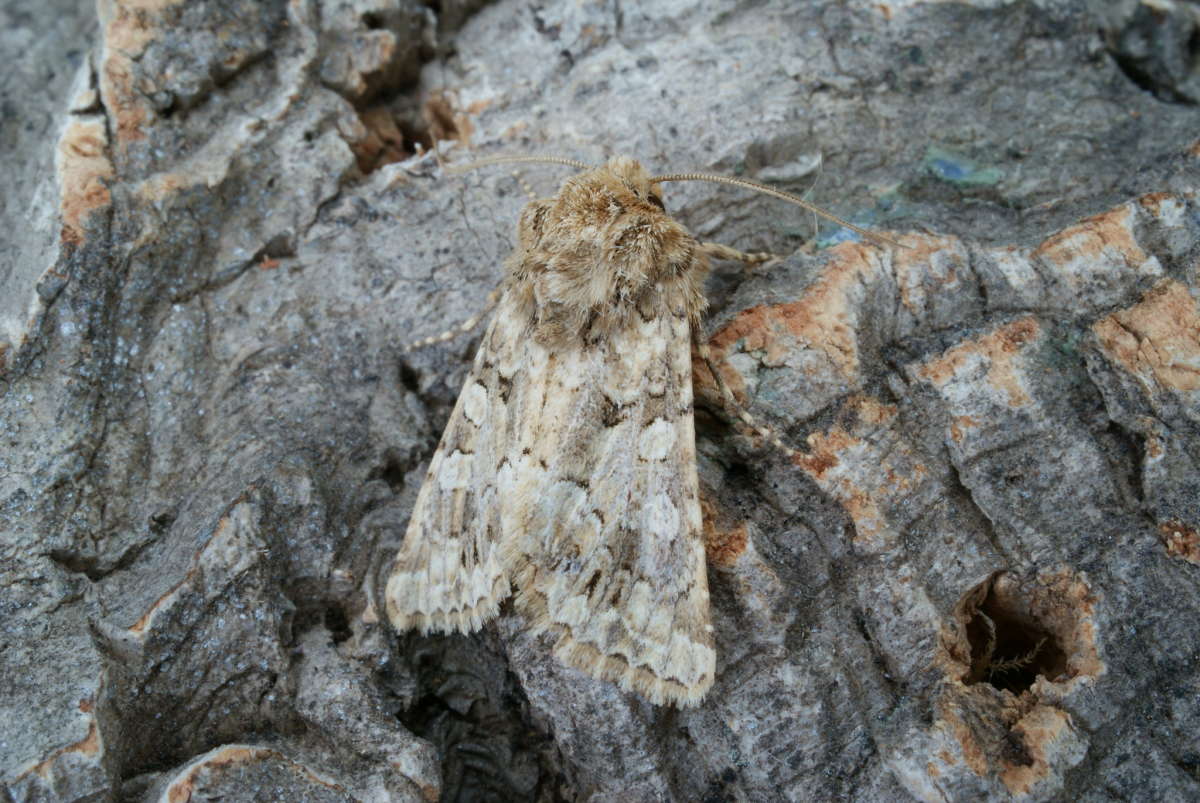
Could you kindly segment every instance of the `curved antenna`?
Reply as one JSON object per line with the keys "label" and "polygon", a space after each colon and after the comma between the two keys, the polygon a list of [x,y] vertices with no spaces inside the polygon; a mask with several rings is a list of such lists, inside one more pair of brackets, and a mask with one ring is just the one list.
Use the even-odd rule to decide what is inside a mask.
{"label": "curved antenna", "polygon": [[574,167],[583,170],[591,170],[592,166],[577,160],[552,156],[494,156],[461,165],[447,165],[443,168],[450,173],[459,173],[490,165],[518,163],[541,163],[556,164]]}
{"label": "curved antenna", "polygon": [[851,223],[792,193],[770,187],[751,180],[715,175],[695,173],[688,173],[651,177],[650,183],[694,180],[733,185],[758,191],[799,206],[807,210],[879,244],[885,244],[903,248],[908,247],[891,239],[869,231]]}

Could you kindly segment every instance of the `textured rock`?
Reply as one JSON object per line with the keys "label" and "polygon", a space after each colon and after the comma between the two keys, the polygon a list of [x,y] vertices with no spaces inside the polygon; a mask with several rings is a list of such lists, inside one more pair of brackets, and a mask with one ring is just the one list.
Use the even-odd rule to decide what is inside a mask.
{"label": "textured rock", "polygon": [[[742,3],[725,0],[566,4],[174,0],[24,3],[0,2],[0,51],[12,68],[0,88],[6,191],[0,205],[0,791],[13,800],[343,799],[376,800],[1194,799],[1200,792],[1200,702],[1194,622],[1200,612],[1200,153],[1196,71],[1186,54],[1198,20],[1184,3]],[[741,402],[801,451],[793,461],[738,428],[705,369],[696,370],[698,446],[718,660],[717,683],[702,707],[684,712],[657,708],[561,665],[511,610],[472,638],[394,635],[382,619],[379,594],[429,457],[473,353],[472,336],[411,353],[400,348],[476,313],[500,274],[525,193],[502,168],[442,179],[424,149],[438,139],[453,162],[487,154],[634,155],[655,171],[700,169],[771,181],[902,242],[903,249],[865,244],[772,199],[700,183],[666,185],[667,207],[699,237],[786,257],[756,269],[716,265],[708,333],[721,373]],[[538,192],[552,193],[563,171],[539,166],[523,172]]]}

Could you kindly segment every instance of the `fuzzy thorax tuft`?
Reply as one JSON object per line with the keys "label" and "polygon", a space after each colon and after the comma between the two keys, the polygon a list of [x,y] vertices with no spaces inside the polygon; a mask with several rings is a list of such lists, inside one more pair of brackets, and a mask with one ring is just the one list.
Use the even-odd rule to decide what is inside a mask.
{"label": "fuzzy thorax tuft", "polygon": [[637,160],[617,156],[602,167],[567,179],[555,198],[531,202],[523,211],[518,229],[518,247],[508,262],[510,286],[524,289],[529,312],[543,328],[542,336],[548,339],[607,332],[630,323],[636,314],[644,318],[681,308],[692,321],[698,321],[706,304],[702,286],[709,266],[695,239],[665,212],[660,191]]}

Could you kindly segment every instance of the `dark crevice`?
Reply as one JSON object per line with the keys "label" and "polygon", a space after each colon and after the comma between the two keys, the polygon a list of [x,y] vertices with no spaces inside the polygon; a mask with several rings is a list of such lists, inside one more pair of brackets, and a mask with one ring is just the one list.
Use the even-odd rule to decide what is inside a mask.
{"label": "dark crevice", "polygon": [[[128,568],[134,564],[143,551],[157,540],[151,537],[139,541],[128,548],[113,562],[101,555],[85,554],[69,549],[54,549],[47,552],[47,557],[68,572],[84,575],[93,582],[98,582],[114,573]],[[156,533],[162,531],[156,529],[152,520],[151,531]]]}
{"label": "dark crevice", "polygon": [[443,785],[441,800],[461,802],[524,800],[553,801],[573,799],[562,768],[563,760],[552,737],[532,722],[528,703],[514,675],[503,668],[503,658],[488,647],[487,638],[436,637],[412,639],[409,651],[419,690],[413,704],[397,716],[410,731],[434,744],[442,761]]}
{"label": "dark crevice", "polygon": [[949,489],[958,492],[972,510],[976,513],[982,531],[988,542],[998,555],[1004,559],[1006,565],[1011,566],[1017,565],[1017,561],[1010,555],[996,532],[994,523],[985,510],[979,505],[970,489],[963,481],[958,464],[947,455],[945,463],[949,470]]}
{"label": "dark crevice", "polygon": [[1197,105],[1197,101],[1177,91],[1171,86],[1160,83],[1154,74],[1145,68],[1142,62],[1118,51],[1112,53],[1114,61],[1123,74],[1134,84],[1163,102],[1182,105]]}
{"label": "dark crevice", "polygon": [[1200,101],[1195,92],[1197,68],[1200,63],[1200,26],[1196,23],[1190,8],[1157,7],[1146,2],[1135,6],[1118,30],[1107,31],[1108,51],[1119,70],[1135,85],[1161,102],[1195,107]]}
{"label": "dark crevice", "polygon": [[395,449],[387,449],[384,454],[384,463],[368,474],[368,480],[382,480],[387,484],[393,493],[397,493],[404,488],[404,475],[412,468]]}
{"label": "dark crevice", "polygon": [[353,635],[347,615],[341,607],[336,605],[328,605],[324,610],[324,617],[323,624],[330,634],[331,639],[334,644],[342,643]]}
{"label": "dark crevice", "polygon": [[856,607],[852,612],[852,620],[860,636],[870,652],[872,662],[876,668],[878,676],[883,680],[893,700],[898,699],[899,695],[899,689],[896,681],[890,673],[888,669],[885,655],[868,629],[865,612]]}
{"label": "dark crevice", "polygon": [[1135,501],[1135,507],[1140,507],[1145,501],[1143,470],[1145,463],[1145,445],[1143,437],[1127,429],[1118,422],[1110,420],[1108,425],[1099,435],[1101,452],[1106,458],[1114,477],[1122,487],[1123,491]]}
{"label": "dark crevice", "polygon": [[[458,107],[454,94],[445,87],[423,94],[419,92],[420,74],[429,65],[436,62],[444,63],[453,58],[453,35],[485,2],[454,3],[448,10],[440,2],[424,2],[424,6],[433,12],[437,33],[430,39],[439,43],[436,47],[420,46],[414,57],[415,61],[402,69],[392,69],[388,75],[371,74],[364,77],[372,84],[364,91],[353,91],[347,87],[326,84],[327,88],[340,94],[356,108],[367,135],[351,143],[360,173],[365,176],[383,167],[434,149],[439,141],[450,140],[466,141],[470,135],[470,124],[465,113]],[[363,31],[386,29],[398,25],[385,14],[367,12],[360,19]],[[333,42],[326,46],[335,50],[343,43]],[[407,38],[413,34],[404,30],[396,32]]]}
{"label": "dark crevice", "polygon": [[1182,755],[1174,762],[1177,767],[1195,781],[1200,782],[1200,753],[1190,752]]}
{"label": "dark crevice", "polygon": [[410,364],[403,360],[401,360],[398,367],[398,379],[403,387],[410,392],[421,397],[420,379],[419,374]]}
{"label": "dark crevice", "polygon": [[1039,676],[1054,680],[1067,674],[1067,656],[1057,637],[1011,600],[1003,599],[996,594],[994,578],[989,580],[986,593],[973,609],[968,611],[966,634],[970,649],[970,671],[966,679],[967,684],[985,683],[1018,695],[1030,688]]}

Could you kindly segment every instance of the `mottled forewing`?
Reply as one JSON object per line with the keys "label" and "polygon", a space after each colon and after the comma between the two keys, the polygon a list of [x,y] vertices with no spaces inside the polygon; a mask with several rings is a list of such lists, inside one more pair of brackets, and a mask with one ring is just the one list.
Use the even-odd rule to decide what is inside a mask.
{"label": "mottled forewing", "polygon": [[509,577],[500,557],[502,535],[496,468],[509,449],[511,414],[508,402],[511,379],[522,359],[522,323],[512,308],[512,297],[504,295],[482,340],[471,370],[430,464],[407,530],[386,587],[385,598],[389,619],[398,630],[417,628],[424,632],[472,632],[497,613],[500,603],[510,592]]}
{"label": "mottled forewing", "polygon": [[526,342],[524,383],[514,424],[512,447],[502,474],[504,528],[517,536],[504,547],[511,550],[518,605],[535,630],[551,630],[559,637],[554,651],[563,661],[650,698],[654,703],[694,704],[711,686],[715,668],[695,457],[689,320],[684,306],[659,299],[651,314],[634,315],[630,325],[560,350]]}

